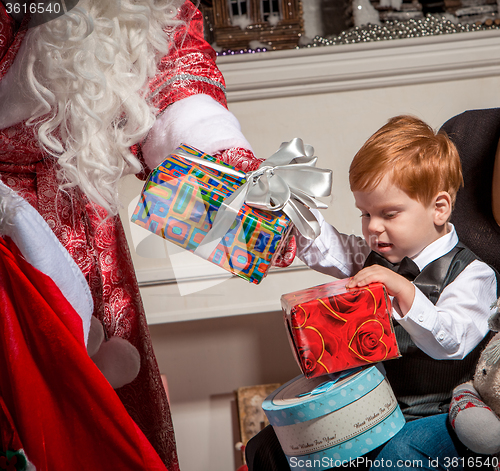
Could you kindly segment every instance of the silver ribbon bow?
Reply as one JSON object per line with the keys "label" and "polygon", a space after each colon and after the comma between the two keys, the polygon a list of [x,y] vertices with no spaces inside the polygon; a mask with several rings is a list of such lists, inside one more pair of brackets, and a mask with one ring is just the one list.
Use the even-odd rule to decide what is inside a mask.
{"label": "silver ribbon bow", "polygon": [[241,178],[245,178],[246,182],[226,198],[218,211],[212,227],[194,253],[207,260],[234,222],[243,204],[266,211],[275,211],[282,210],[291,220],[302,235],[309,239],[315,239],[320,233],[320,225],[309,208],[326,208],[326,205],[314,198],[330,196],[332,184],[332,171],[315,167],[318,158],[313,156],[314,150],[312,146],[305,145],[301,139],[296,138],[287,143],[283,143],[277,152],[261,163],[257,170],[246,173],[192,155],[181,150],[176,151],[175,154],[204,166]]}

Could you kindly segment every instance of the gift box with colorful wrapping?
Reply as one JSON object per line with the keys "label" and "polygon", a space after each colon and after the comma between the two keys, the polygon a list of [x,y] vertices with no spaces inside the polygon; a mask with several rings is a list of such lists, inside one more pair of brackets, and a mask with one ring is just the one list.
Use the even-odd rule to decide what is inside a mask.
{"label": "gift box with colorful wrapping", "polygon": [[400,355],[394,332],[391,316],[391,304],[383,283],[374,283],[362,288],[348,289],[345,286],[348,280],[344,279],[283,295],[281,302],[290,343],[296,359],[304,375],[308,378],[320,376],[399,357]]}
{"label": "gift box with colorful wrapping", "polygon": [[[183,145],[167,158],[163,163],[153,170],[145,184],[138,203],[131,220],[140,226],[189,251],[193,252],[197,249],[212,226],[215,217],[224,200],[243,184],[246,180],[187,160],[182,154],[187,153],[210,162],[215,162],[228,168],[232,167],[194,148]],[[292,226],[289,218],[281,211],[269,212],[250,207],[244,204],[231,227],[211,254],[208,260],[237,275],[255,284],[260,283],[270,269],[273,258],[277,256]]]}

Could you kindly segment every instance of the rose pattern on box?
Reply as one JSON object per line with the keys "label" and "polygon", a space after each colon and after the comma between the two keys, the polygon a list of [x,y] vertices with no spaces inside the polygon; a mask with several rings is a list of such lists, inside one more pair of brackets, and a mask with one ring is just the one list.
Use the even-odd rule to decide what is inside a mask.
{"label": "rose pattern on box", "polygon": [[305,376],[310,378],[400,357],[391,319],[391,305],[384,286],[378,282],[363,288],[345,289],[346,280],[340,280],[318,287],[282,296],[282,304],[291,345],[298,363]]}
{"label": "rose pattern on box", "polygon": [[[212,226],[215,217],[224,200],[244,183],[245,179],[189,161],[181,155],[173,153],[149,175],[144,187],[139,202],[132,216],[132,221],[140,226],[189,251],[193,252],[197,249]],[[269,212],[250,207],[244,204],[234,222],[210,256],[208,260],[257,285],[266,275],[274,258],[279,252],[292,226],[289,218],[281,211]],[[179,150],[211,162],[215,162],[230,169],[232,167],[197,149],[182,145]]]}

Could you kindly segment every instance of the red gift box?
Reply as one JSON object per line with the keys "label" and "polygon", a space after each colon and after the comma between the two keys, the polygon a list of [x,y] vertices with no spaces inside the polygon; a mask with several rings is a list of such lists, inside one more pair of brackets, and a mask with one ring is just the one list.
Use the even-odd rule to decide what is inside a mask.
{"label": "red gift box", "polygon": [[362,288],[349,289],[345,287],[348,279],[344,279],[283,295],[281,302],[291,346],[303,374],[308,378],[320,376],[399,357],[400,355],[394,332],[391,316],[391,304],[384,285],[380,283],[374,283]]}

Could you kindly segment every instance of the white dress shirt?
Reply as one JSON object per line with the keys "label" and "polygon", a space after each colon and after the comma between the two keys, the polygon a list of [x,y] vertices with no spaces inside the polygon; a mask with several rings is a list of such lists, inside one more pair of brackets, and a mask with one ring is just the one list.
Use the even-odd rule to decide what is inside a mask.
{"label": "white dress shirt", "polygon": [[[410,335],[415,344],[428,355],[436,359],[462,359],[482,340],[488,331],[488,319],[493,313],[491,307],[497,298],[497,283],[494,271],[488,265],[476,259],[466,267],[451,284],[446,287],[435,305],[416,287],[413,305],[403,318],[393,309],[392,314],[394,318]],[[313,269],[340,278],[345,278],[353,275],[363,268],[364,262],[371,250],[364,238],[340,233],[332,226],[326,222],[319,212],[315,211],[321,226],[321,235],[314,241],[306,239],[295,231],[297,242],[297,256]],[[413,260],[421,270],[430,263],[449,252],[459,241],[453,225],[449,224],[449,232],[422,250]]]}

